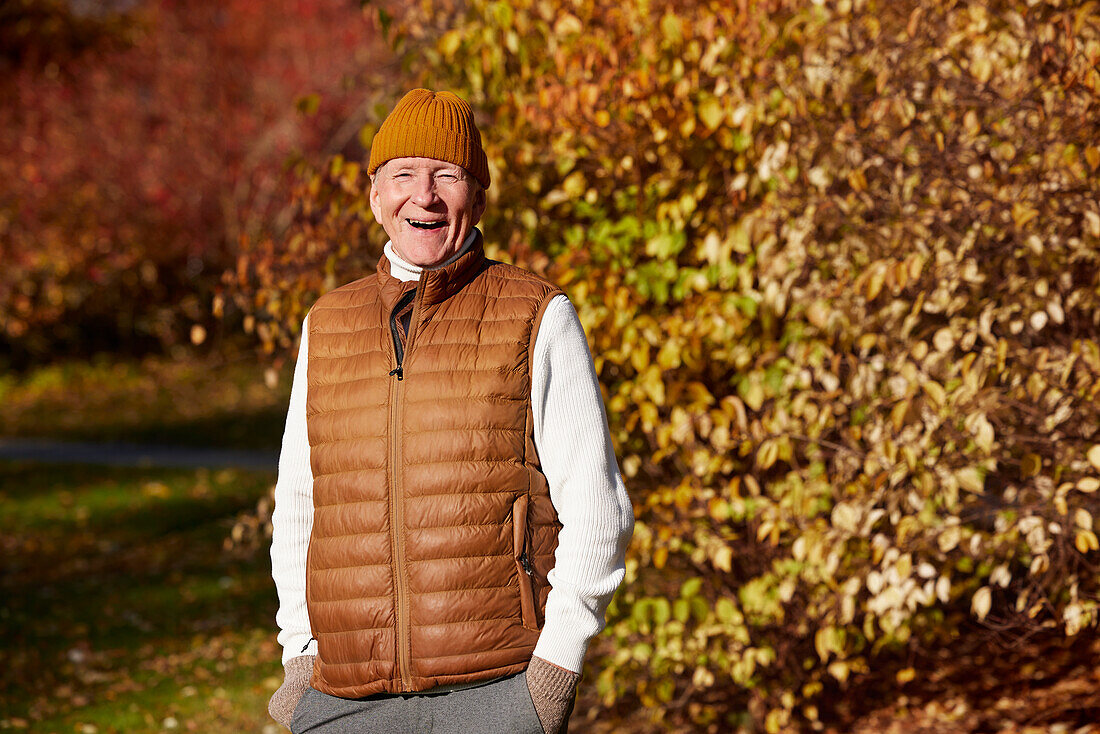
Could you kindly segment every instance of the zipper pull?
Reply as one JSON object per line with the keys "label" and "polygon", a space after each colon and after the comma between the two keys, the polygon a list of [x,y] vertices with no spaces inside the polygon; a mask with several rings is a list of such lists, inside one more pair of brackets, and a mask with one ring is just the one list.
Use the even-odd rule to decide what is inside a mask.
{"label": "zipper pull", "polygon": [[403,378],[403,373],[402,366],[398,365],[397,367],[389,372],[389,376],[396,376],[400,382]]}
{"label": "zipper pull", "polygon": [[521,565],[526,573],[530,576],[533,575],[533,569],[529,559],[527,555],[527,551],[525,549],[519,558]]}
{"label": "zipper pull", "polygon": [[313,642],[315,638],[311,637],[310,639],[303,647],[301,651],[303,653],[305,653],[309,646],[311,642]]}

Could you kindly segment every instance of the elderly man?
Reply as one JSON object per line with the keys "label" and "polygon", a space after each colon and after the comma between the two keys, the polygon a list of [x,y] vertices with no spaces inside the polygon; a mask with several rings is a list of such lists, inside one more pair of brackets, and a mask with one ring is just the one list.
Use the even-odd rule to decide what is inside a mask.
{"label": "elderly man", "polygon": [[605,607],[624,576],[624,554],[633,526],[632,510],[615,461],[598,384],[582,327],[570,301],[554,285],[526,271],[486,259],[477,224],[485,208],[490,173],[470,107],[454,94],[417,89],[400,99],[372,142],[370,207],[389,237],[376,273],[321,296],[305,319],[280,461],[271,552],[286,680],[269,702],[270,715],[295,732],[564,732],[588,643],[604,626]]}

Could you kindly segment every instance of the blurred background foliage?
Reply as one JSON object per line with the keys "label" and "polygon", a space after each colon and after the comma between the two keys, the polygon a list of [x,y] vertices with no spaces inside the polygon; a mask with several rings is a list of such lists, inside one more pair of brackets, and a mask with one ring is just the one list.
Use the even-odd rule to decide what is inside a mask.
{"label": "blurred background foliage", "polygon": [[[480,109],[495,178],[484,228],[498,255],[544,273],[567,289],[590,336],[616,444],[639,518],[625,588],[613,607],[596,682],[603,707],[645,708],[672,728],[756,723],[767,731],[809,726],[853,704],[849,693],[884,679],[900,690],[956,653],[1028,638],[1094,639],[1097,622],[1098,431],[1100,192],[1100,16],[1095,3],[1029,2],[607,2],[600,0],[420,2],[389,29],[406,73],[382,96],[388,101],[413,84],[456,89]],[[316,294],[357,275],[378,249],[360,245],[370,227],[359,161],[336,158],[307,178],[299,193],[303,213],[286,240],[260,245],[235,274],[272,350],[289,345]]]}
{"label": "blurred background foliage", "polygon": [[[127,73],[198,65],[113,105],[82,97],[108,87],[74,81],[68,60],[26,51],[5,80],[30,102],[0,111],[4,174],[16,191],[0,194],[0,323],[15,355],[98,346],[86,317],[110,334],[147,335],[162,344],[203,340],[212,315],[243,326],[277,365],[292,355],[302,318],[318,294],[372,270],[385,238],[368,213],[364,150],[393,101],[413,85],[452,89],[470,100],[479,114],[494,179],[483,227],[493,255],[541,272],[567,289],[588,332],[620,461],[638,518],[626,583],[592,652],[594,679],[576,714],[596,731],[608,721],[666,730],[823,730],[886,707],[984,685],[969,705],[941,712],[951,732],[995,726],[974,707],[992,707],[1023,722],[1087,725],[1100,718],[1096,689],[1036,712],[1026,700],[1033,686],[1098,649],[1100,458],[1100,6],[1095,2],[716,0],[422,0],[402,8],[366,3],[340,46],[308,21],[284,22],[308,3],[255,15],[254,47],[226,30],[223,47],[193,40],[143,56]],[[217,94],[192,80],[208,54],[254,54],[274,38],[281,72],[299,55],[329,67],[280,91],[251,81]],[[292,141],[235,132],[242,148],[216,148],[242,112],[264,103]],[[87,171],[76,176],[39,150],[28,126],[88,146]],[[92,75],[141,47],[141,12],[103,27],[113,40],[96,64]],[[148,131],[175,127],[200,140],[206,162]],[[254,6],[238,0],[219,10],[178,11],[212,24]],[[388,42],[364,61],[354,28]],[[1009,679],[1019,682],[1008,703],[979,700]],[[164,196],[135,220],[117,205]],[[97,159],[99,147],[122,142],[132,158]],[[151,123],[135,102],[171,106]],[[327,141],[279,166],[302,140]],[[347,63],[340,86],[319,84]]]}
{"label": "blurred background foliage", "polygon": [[0,97],[11,101],[0,108],[0,361],[20,368],[49,359],[107,351],[140,353],[189,342],[194,324],[207,328],[213,323],[209,306],[222,271],[232,262],[240,237],[280,233],[290,220],[289,195],[298,162],[357,147],[357,133],[366,111],[357,107],[356,81],[384,47],[375,41],[376,18],[363,16],[357,5],[304,0],[231,0],[221,3],[47,0],[15,0],[0,5]]}

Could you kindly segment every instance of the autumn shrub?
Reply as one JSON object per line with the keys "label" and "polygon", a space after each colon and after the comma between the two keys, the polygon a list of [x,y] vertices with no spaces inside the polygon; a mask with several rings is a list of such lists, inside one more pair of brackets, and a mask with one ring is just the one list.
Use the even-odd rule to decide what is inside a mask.
{"label": "autumn shrub", "polygon": [[[613,603],[597,683],[604,705],[641,702],[668,726],[761,725],[769,731],[814,725],[828,701],[886,674],[900,686],[917,673],[903,664],[966,636],[1046,632],[1095,636],[1100,586],[1095,516],[1100,485],[1100,267],[1100,70],[1100,18],[1090,6],[1059,2],[751,1],[472,0],[458,5],[428,1],[395,22],[394,37],[407,72],[399,83],[456,89],[480,110],[495,181],[483,227],[497,254],[545,273],[566,288],[589,335],[621,464],[638,515],[626,586]],[[295,226],[297,255],[238,268],[272,347],[288,344],[313,296],[368,265],[364,177],[356,164],[339,160],[308,179],[325,214]],[[389,80],[389,103],[404,90]],[[312,257],[315,275],[298,278]]]}

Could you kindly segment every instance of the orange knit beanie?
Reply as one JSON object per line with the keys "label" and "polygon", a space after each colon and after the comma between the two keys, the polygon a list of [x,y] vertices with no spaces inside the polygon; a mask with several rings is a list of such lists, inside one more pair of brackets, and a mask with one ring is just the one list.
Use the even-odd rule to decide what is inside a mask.
{"label": "orange knit beanie", "polygon": [[385,120],[372,142],[368,170],[371,175],[383,164],[391,159],[403,157],[427,157],[452,163],[463,167],[487,189],[490,184],[490,174],[479,131],[474,121],[472,108],[463,100],[451,92],[435,92],[425,89],[414,89],[403,97]]}

